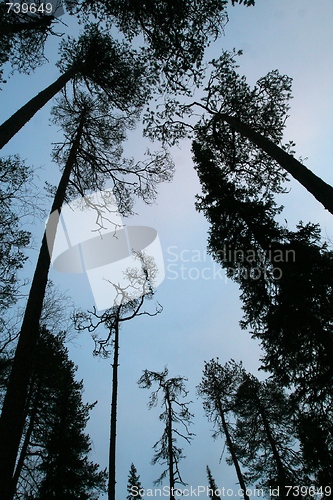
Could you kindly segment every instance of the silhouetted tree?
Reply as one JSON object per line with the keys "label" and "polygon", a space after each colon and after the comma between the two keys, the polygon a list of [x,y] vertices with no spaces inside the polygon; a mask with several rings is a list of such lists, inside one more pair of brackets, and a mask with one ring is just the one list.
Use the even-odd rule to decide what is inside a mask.
{"label": "silhouetted tree", "polygon": [[54,336],[42,327],[37,348],[37,353],[30,382],[26,407],[26,424],[11,486],[11,495],[21,499],[23,494],[35,499],[43,498],[94,499],[96,491],[105,491],[106,472],[98,472],[98,465],[88,461],[88,455],[91,450],[90,438],[84,432],[89,416],[90,410],[96,405],[82,404],[83,383],[75,380],[76,367],[68,357],[68,351],[64,346],[65,332]]}
{"label": "silhouetted tree", "polygon": [[[193,433],[189,432],[188,427],[193,416],[190,412],[188,407],[191,402],[181,402],[179,398],[187,396],[188,392],[185,388],[185,378],[179,376],[168,379],[168,370],[166,367],[162,372],[144,371],[138,382],[140,387],[150,389],[155,382],[159,387],[150,394],[150,400],[148,405],[150,409],[158,404],[159,392],[161,396],[161,405],[163,411],[158,418],[166,424],[162,436],[154,445],[155,454],[152,461],[152,464],[160,463],[168,466],[154,483],[159,485],[166,476],[169,480],[170,500],[174,499],[175,489],[177,484],[185,485],[179,470],[179,461],[183,458],[182,449],[176,446],[176,436],[183,438],[189,443],[193,437]],[[181,433],[175,426],[175,424],[180,424],[186,430]]]}
{"label": "silhouetted tree", "polygon": [[132,112],[145,103],[149,89],[146,84],[148,80],[144,75],[145,63],[143,59],[125,43],[120,43],[98,29],[96,25],[89,24],[76,42],[70,38],[66,41],[62,41],[60,48],[61,57],[57,65],[63,73],[59,78],[27,103],[0,126],[0,149],[4,146],[35,114],[41,108],[72,80],[75,90],[79,91],[80,85],[86,85],[90,92],[98,95],[102,93],[104,97],[119,110]]}
{"label": "silhouetted tree", "polygon": [[278,488],[281,498],[288,496],[286,486],[295,486],[309,483],[309,478],[304,475],[302,457],[299,449],[297,449],[295,435],[295,419],[294,410],[285,391],[272,378],[260,383],[253,375],[244,372],[243,379],[237,390],[233,411],[236,416],[236,424],[233,436],[239,460],[247,469],[246,478],[252,484],[257,484],[268,492],[270,488]]}
{"label": "silhouetted tree", "polygon": [[[108,497],[109,500],[115,500],[116,492],[116,453],[117,419],[118,381],[119,353],[119,336],[122,323],[143,315],[154,316],[160,313],[162,309],[158,303],[154,312],[150,312],[142,307],[146,299],[152,299],[153,295],[153,288],[157,270],[151,258],[149,258],[142,253],[138,253],[136,256],[141,265],[141,269],[128,269],[126,273],[128,280],[128,285],[122,288],[116,283],[110,283],[110,287],[114,286],[118,292],[115,301],[115,305],[101,314],[98,314],[95,309],[91,312],[86,313],[78,312],[75,315],[75,322],[77,330],[82,330],[86,329],[93,334],[93,338],[95,343],[94,355],[105,357],[110,356],[110,347],[113,346],[112,380],[110,426],[109,466]],[[96,332],[100,325],[104,325],[108,332],[106,337],[100,335]]]}
{"label": "silhouetted tree", "polygon": [[227,448],[230,454],[232,462],[235,468],[240,487],[243,492],[244,500],[250,500],[246,490],[245,479],[240,467],[235,444],[232,438],[231,428],[228,420],[234,408],[234,399],[239,385],[243,377],[244,369],[241,365],[232,360],[222,366],[217,358],[205,363],[202,381],[197,388],[198,394],[202,397],[204,401],[203,405],[207,416],[214,424],[218,429],[213,437],[220,435],[225,435]]}
{"label": "silhouetted tree", "polygon": [[[301,183],[319,201],[333,214],[333,188],[294,158],[293,141],[283,146],[282,141],[291,95],[291,78],[274,70],[258,80],[252,90],[245,77],[238,74],[235,56],[242,53],[224,51],[220,57],[211,61],[212,70],[205,88],[205,93],[200,102],[196,101],[188,103],[181,102],[176,98],[171,100],[155,113],[146,114],[147,130],[152,137],[158,137],[172,144],[180,138],[194,136],[195,142],[211,151],[214,160],[228,177],[228,181],[233,181],[237,186],[246,185],[253,193],[257,191],[258,195],[263,195],[267,192],[279,193],[284,191],[283,183],[287,178],[287,172]],[[202,118],[193,126],[193,107],[196,115],[202,110]]]}
{"label": "silhouetted tree", "polygon": [[[58,23],[56,15],[62,12],[62,2],[54,1],[52,3],[34,2],[32,8],[35,11],[30,13],[31,3],[19,1],[11,4],[3,2],[0,5],[0,66],[9,61],[13,70],[28,73],[47,61],[47,59],[44,55],[44,45],[49,35],[61,36],[54,31]],[[69,7],[69,3],[66,1],[67,7]],[[72,0],[71,4],[75,4]]]}
{"label": "silhouetted tree", "polygon": [[[276,188],[287,172],[302,184],[319,201],[333,214],[333,188],[313,173],[286,151],[286,146],[281,147],[282,134],[287,117],[288,103],[291,96],[291,79],[279,74],[277,70],[272,71],[258,81],[252,91],[244,78],[238,74],[233,54],[225,52],[217,61],[212,61],[213,68],[202,105],[209,115],[198,127],[199,142],[204,140],[214,152],[220,164],[225,169],[229,169],[229,179],[240,175],[239,184],[243,178],[249,186],[270,189]],[[289,149],[295,144],[289,143]]]}
{"label": "silhouetted tree", "polygon": [[[71,188],[84,194],[87,189],[98,189],[102,187],[105,178],[108,174],[113,177],[116,192],[121,199],[120,185],[123,181],[123,175],[135,174],[135,166],[130,163],[126,167],[121,160],[121,151],[120,144],[124,137],[125,126],[121,118],[114,117],[112,110],[101,100],[92,100],[81,95],[73,103],[63,99],[59,104],[61,111],[57,117],[63,123],[65,135],[64,143],[57,148],[55,155],[59,163],[63,168],[63,173],[54,197],[51,213],[60,213],[70,180]],[[38,339],[41,314],[53,246],[58,220],[52,217],[44,235],[35,271],[22,324],[11,375],[2,411],[0,432],[6,437],[0,440],[0,455],[7,458],[1,461],[0,472],[0,483],[8,484],[8,478],[14,465],[18,447],[24,423],[24,407],[35,348]],[[142,184],[148,168],[141,166],[140,171],[137,175]],[[156,167],[155,178],[151,181],[152,185],[161,171],[164,176],[164,170]],[[90,146],[94,141],[104,151],[102,153]],[[116,174],[117,168],[122,174]],[[134,193],[136,187],[132,185]],[[123,201],[123,208],[127,204]],[[131,199],[129,194],[127,200]],[[102,135],[98,135],[103,130]]]}
{"label": "silhouetted tree", "polygon": [[130,42],[139,35],[143,36],[145,46],[151,69],[159,81],[159,94],[162,89],[180,94],[191,94],[191,83],[198,83],[202,76],[202,64],[205,48],[222,33],[227,20],[226,4],[227,0],[216,1],[212,0],[197,0],[195,4],[190,0],[152,1],[137,2],[133,0],[101,0],[97,1],[89,0],[82,0],[82,10],[93,14],[101,21],[105,22],[110,28],[116,26]]}
{"label": "silhouetted tree", "polygon": [[216,484],[215,480],[212,475],[211,471],[208,465],[206,467],[208,481],[209,493],[209,497],[213,500],[221,500],[221,497],[217,494],[218,488]]}
{"label": "silhouetted tree", "polygon": [[30,241],[30,233],[22,229],[22,219],[27,212],[29,200],[26,196],[24,186],[31,182],[32,178],[32,170],[17,156],[10,156],[5,158],[0,159],[0,178],[1,182],[0,193],[0,310],[13,304],[17,299],[18,286],[17,277],[18,270],[22,268],[26,258],[22,250],[27,247]]}
{"label": "silhouetted tree", "polygon": [[[331,478],[331,470],[328,464],[332,451],[331,437],[332,433],[332,383],[333,367],[330,354],[332,350],[332,306],[333,254],[326,243],[322,242],[319,226],[312,224],[299,224],[293,232],[275,220],[281,212],[281,207],[277,206],[272,190],[260,192],[259,185],[254,189],[251,182],[246,184],[233,177],[233,170],[224,167],[208,146],[195,141],[193,147],[197,169],[204,194],[198,198],[197,208],[204,212],[211,225],[208,246],[213,258],[225,268],[228,276],[240,285],[244,316],[240,326],[250,329],[252,334],[259,339],[264,350],[263,367],[276,376],[279,382],[292,390],[296,407],[301,408],[306,424],[303,430],[299,427],[298,436],[302,443],[311,442],[311,435],[305,436],[310,430],[309,419],[313,418],[315,427],[321,424],[325,438],[319,447],[326,447],[326,454],[317,454],[317,471],[321,470],[321,477]],[[319,456],[326,456],[321,465],[318,460]],[[309,470],[314,471],[313,462],[308,456],[312,465]]]}
{"label": "silhouetted tree", "polygon": [[84,434],[84,430],[89,417],[89,412],[95,405],[82,405],[82,382],[76,382],[74,378],[75,370],[73,363],[69,361],[67,351],[60,353],[64,358],[62,372],[57,368],[55,372],[60,388],[53,399],[53,418],[51,424],[44,428],[46,434],[42,433],[42,440],[46,455],[42,460],[38,469],[45,475],[39,486],[38,499],[49,497],[90,500],[96,496],[96,491],[105,491],[105,482],[106,476],[105,472],[98,472],[98,466],[89,461],[87,455],[91,450],[90,437]]}
{"label": "silhouetted tree", "polygon": [[127,489],[128,494],[126,498],[128,499],[126,500],[143,500],[143,498],[140,492],[142,488],[141,482],[140,481],[140,477],[137,473],[137,470],[133,463],[132,463],[129,471]]}

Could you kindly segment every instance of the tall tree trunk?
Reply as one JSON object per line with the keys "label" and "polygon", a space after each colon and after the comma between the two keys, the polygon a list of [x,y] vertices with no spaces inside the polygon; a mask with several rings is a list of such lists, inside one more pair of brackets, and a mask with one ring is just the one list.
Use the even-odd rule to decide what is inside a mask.
{"label": "tall tree trunk", "polygon": [[[50,262],[57,226],[55,224],[48,232],[48,238],[44,235],[29,295],[14,359],[2,410],[0,422],[0,500],[12,500],[12,480],[17,454],[23,431],[25,416],[25,407],[29,382],[31,378],[36,348],[40,333],[39,324],[47,282]],[[83,112],[82,117],[65,166],[54,200],[51,211],[61,211],[67,187],[78,149],[82,134],[85,116]]]}
{"label": "tall tree trunk", "polygon": [[268,154],[271,158],[278,162],[283,168],[306,188],[328,211],[333,214],[333,187],[328,184],[293,157],[271,141],[255,131],[250,127],[235,118],[223,113],[219,113],[215,115],[217,120],[221,120],[228,123],[232,128],[247,138]]}
{"label": "tall tree trunk", "polygon": [[51,15],[43,16],[36,20],[32,20],[27,22],[21,21],[23,22],[9,23],[8,24],[4,23],[0,24],[1,34],[4,35],[21,33],[23,31],[28,31],[26,30],[33,31],[46,31],[47,28],[50,27],[55,17]]}
{"label": "tall tree trunk", "polygon": [[63,88],[69,80],[73,78],[79,71],[79,66],[76,66],[69,69],[54,82],[34,97],[23,106],[1,125],[0,126],[0,149],[2,149],[10,140],[34,115],[39,110]]}
{"label": "tall tree trunk", "polygon": [[170,500],[174,500],[174,493],[175,485],[174,470],[173,466],[174,462],[173,456],[172,435],[172,411],[171,402],[169,396],[169,391],[167,386],[167,394],[166,394],[168,406],[168,420],[167,424],[168,428],[168,444],[169,466],[169,476],[170,496]]}
{"label": "tall tree trunk", "polygon": [[118,316],[115,325],[114,352],[112,370],[112,390],[111,407],[110,430],[110,438],[109,461],[108,497],[108,500],[115,500],[116,478],[116,437],[117,415],[117,403],[118,381],[119,352],[119,323]]}
{"label": "tall tree trunk", "polygon": [[233,463],[235,468],[239,484],[243,492],[244,500],[250,500],[246,492],[246,488],[242,473],[240,467],[237,456],[235,452],[232,440],[229,431],[222,406],[221,401],[217,394],[215,397],[218,409],[221,419],[222,426],[225,436],[226,436],[227,446],[232,458]]}
{"label": "tall tree trunk", "polygon": [[263,423],[266,432],[267,438],[271,447],[274,459],[276,464],[279,482],[279,486],[283,487],[287,485],[287,480],[284,467],[277,449],[275,440],[272,434],[268,420],[266,415],[266,411],[258,399],[259,406],[259,410]]}

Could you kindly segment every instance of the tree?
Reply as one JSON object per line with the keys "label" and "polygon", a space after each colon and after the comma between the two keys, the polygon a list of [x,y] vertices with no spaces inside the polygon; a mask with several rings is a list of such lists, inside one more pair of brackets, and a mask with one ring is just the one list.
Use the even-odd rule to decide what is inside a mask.
{"label": "tree", "polygon": [[47,428],[43,428],[46,432],[42,434],[42,442],[47,454],[38,467],[44,476],[40,484],[37,499],[56,497],[61,498],[89,500],[95,497],[94,493],[105,490],[105,472],[98,472],[98,465],[94,464],[88,460],[87,456],[91,449],[90,437],[84,434],[84,429],[89,418],[89,413],[94,405],[82,405],[82,393],[83,383],[74,381],[75,368],[72,362],[68,361],[67,352],[62,351],[61,356],[65,357],[61,374],[58,368],[54,371],[61,388],[53,399],[53,423]]}
{"label": "tree", "polygon": [[[112,383],[111,399],[110,430],[109,465],[108,496],[108,500],[115,500],[116,490],[116,453],[117,419],[118,381],[119,353],[119,336],[121,324],[134,318],[143,315],[154,316],[160,313],[162,310],[161,306],[157,306],[155,312],[151,313],[146,310],[142,310],[145,299],[152,299],[153,295],[153,285],[156,274],[156,267],[150,258],[139,253],[136,257],[140,262],[142,267],[139,271],[136,269],[127,269],[128,285],[121,289],[117,283],[110,283],[110,286],[114,286],[117,291],[117,295],[114,306],[99,315],[94,308],[93,312],[83,313],[76,313],[75,317],[76,329],[81,330],[86,329],[93,334],[93,338],[95,343],[94,355],[100,355],[107,358],[110,354],[110,344],[113,344]],[[96,331],[102,323],[108,331],[107,338],[100,338]]]}
{"label": "tree", "polygon": [[35,499],[39,498],[92,499],[97,491],[105,491],[106,473],[98,471],[98,465],[88,460],[88,455],[91,450],[90,437],[84,433],[91,409],[97,404],[82,404],[83,383],[75,380],[76,367],[68,357],[68,351],[64,346],[65,332],[54,335],[42,327],[38,343],[38,354],[34,363],[33,373],[30,382],[26,410],[26,425],[11,486],[13,496],[16,490],[15,498],[20,498],[25,495]]}
{"label": "tree", "polygon": [[[212,61],[213,69],[206,90],[206,94],[201,105],[213,117],[199,124],[198,130],[209,136],[210,145],[224,163],[233,170],[233,175],[241,174],[242,179],[247,175],[247,182],[258,184],[258,177],[262,177],[261,182],[267,181],[268,175],[273,175],[273,180],[268,182],[270,187],[278,177],[283,178],[282,171],[288,172],[306,188],[319,201],[333,214],[333,188],[317,176],[298,161],[281,146],[282,133],[287,119],[288,101],[291,96],[291,79],[286,76],[279,75],[278,70],[272,71],[258,81],[252,91],[244,78],[237,74],[237,66],[232,53],[225,52],[217,61]],[[252,158],[257,158],[257,163],[252,163]]]}
{"label": "tree", "polygon": [[83,83],[88,87],[89,91],[97,95],[103,93],[104,97],[117,108],[124,111],[131,112],[144,104],[147,98],[147,80],[144,75],[145,63],[143,59],[124,42],[120,43],[98,29],[96,25],[89,24],[76,42],[69,37],[67,41],[63,41],[60,46],[61,58],[57,64],[62,73],[58,79],[34,97],[0,126],[0,150],[32,117],[41,108],[72,80],[75,89],[79,90],[78,86]]}
{"label": "tree", "polygon": [[[311,441],[309,421],[312,417],[315,426],[320,425],[326,438],[321,441],[320,449],[327,449],[324,454],[316,453],[317,471],[329,481],[331,470],[329,464],[332,447],[331,437],[332,367],[329,354],[332,349],[331,326],[332,308],[331,286],[332,278],[332,253],[327,244],[322,242],[319,227],[313,224],[299,224],[294,232],[275,220],[282,210],[276,203],[273,195],[283,192],[284,173],[275,167],[270,158],[255,152],[244,139],[221,125],[217,134],[212,123],[207,123],[207,127],[198,128],[196,139],[193,144],[194,157],[204,195],[198,197],[197,208],[204,212],[211,225],[209,239],[209,250],[215,260],[227,270],[227,275],[240,284],[244,315],[241,326],[250,329],[253,336],[259,339],[264,350],[263,367],[274,375],[280,383],[293,391],[293,397],[304,413],[304,428],[298,430],[298,437],[303,444]],[[241,107],[239,113],[241,119],[250,123],[256,130],[269,135],[281,133],[285,108],[280,106],[277,97],[277,117],[268,110],[274,108],[275,99],[267,100],[267,107],[263,106],[246,118],[247,106]],[[265,95],[270,87],[267,83],[262,89],[261,96]],[[310,471],[314,472],[314,464],[309,455]],[[319,456],[327,457],[320,464]],[[226,99],[226,104],[232,103],[231,97]]]}
{"label": "tree", "polygon": [[216,39],[221,34],[228,19],[226,9],[227,0],[216,1],[212,0],[199,0],[194,4],[191,0],[169,1],[147,1],[138,3],[134,0],[101,0],[97,2],[90,0],[83,0],[82,10],[91,13],[101,21],[105,22],[110,28],[116,26],[129,42],[139,35],[143,36],[147,55],[150,61],[152,72],[158,76],[158,81],[164,85],[157,90],[161,94],[166,89],[168,94],[174,92],[178,94],[191,93],[191,83],[199,83],[202,76],[202,62],[205,49],[210,43],[212,39]]}
{"label": "tree", "polygon": [[[179,461],[183,458],[182,449],[176,446],[176,437],[177,435],[189,443],[193,437],[193,433],[189,432],[188,427],[192,422],[193,415],[190,412],[188,407],[191,402],[180,402],[179,398],[187,396],[188,392],[185,388],[185,378],[180,376],[167,379],[168,373],[167,367],[161,372],[156,372],[145,370],[139,380],[138,383],[141,388],[151,388],[154,382],[158,384],[158,388],[151,393],[148,405],[150,409],[158,404],[159,391],[161,394],[161,406],[163,410],[158,419],[165,422],[165,426],[164,431],[161,437],[154,445],[155,454],[152,461],[152,464],[160,463],[168,466],[154,483],[159,485],[167,475],[168,476],[170,492],[170,500],[174,499],[175,489],[177,484],[185,485],[179,470]],[[184,433],[180,432],[174,425],[179,423],[185,429]]]}
{"label": "tree", "polygon": [[[259,201],[257,195],[253,196],[244,187],[236,188],[233,183],[227,182],[210,159],[210,152],[197,149],[196,154],[201,165],[200,175],[205,194],[198,203],[198,208],[202,209],[211,223],[209,246],[212,257],[225,268],[228,276],[240,285],[244,314],[240,326],[250,329],[253,336],[259,339],[264,352],[261,360],[263,368],[274,375],[279,383],[292,389],[296,414],[301,410],[302,416],[297,435],[308,451],[309,471],[314,472],[314,462],[321,475],[328,479],[331,474],[328,457],[322,460],[318,457],[331,456],[332,416],[330,411],[332,399],[332,366],[330,354],[332,347],[331,330],[332,304],[331,295],[332,269],[332,252],[322,242],[318,226],[311,224],[299,225],[294,232],[283,227],[273,219],[280,212],[271,196],[265,201]],[[313,434],[309,423],[312,418],[314,426],[321,426],[324,438],[319,447],[326,450],[325,454],[316,453],[310,458],[312,448],[305,443],[311,443]]]}
{"label": "tree", "polygon": [[221,497],[217,494],[218,490],[218,488],[215,481],[213,477],[210,469],[208,465],[206,467],[208,481],[209,487],[209,497],[213,500],[221,500]]}
{"label": "tree", "polygon": [[[285,145],[281,144],[291,97],[291,78],[274,70],[258,80],[253,89],[247,84],[245,77],[238,74],[235,56],[242,53],[224,51],[218,59],[210,62],[212,69],[205,88],[205,93],[200,102],[194,101],[188,103],[180,102],[177,98],[171,99],[160,110],[145,115],[147,133],[152,137],[157,137],[171,144],[184,137],[194,137],[194,142],[203,145],[210,149],[216,161],[229,178],[240,185],[244,182],[253,192],[257,191],[262,194],[269,190],[273,193],[284,192],[283,184],[289,173],[298,181],[319,201],[332,213],[333,188],[313,173],[299,161],[294,158],[292,149],[295,144],[291,141]],[[193,126],[193,115],[197,117],[197,108],[203,113],[197,124]]]}
{"label": "tree", "polygon": [[245,479],[240,467],[235,444],[233,440],[229,422],[228,421],[228,415],[233,409],[235,395],[242,378],[244,370],[241,364],[237,364],[233,359],[223,366],[219,362],[218,358],[205,363],[202,381],[197,387],[198,395],[202,397],[204,401],[203,405],[207,416],[214,424],[218,429],[214,437],[220,434],[224,435],[226,439],[227,448],[231,456],[232,462],[235,468],[240,487],[243,492],[244,500],[249,500],[245,483]]}
{"label": "tree", "polygon": [[[119,184],[123,181],[117,179],[113,171],[117,168],[124,173],[132,173],[131,169],[123,169],[120,160],[119,145],[124,136],[124,125],[122,121],[114,117],[110,108],[105,107],[104,101],[95,101],[84,100],[81,95],[80,107],[72,105],[76,112],[67,108],[66,118],[72,117],[71,126],[64,124],[65,140],[61,148],[57,149],[56,155],[59,161],[64,167],[61,179],[54,197],[51,213],[60,213],[66,194],[69,182],[72,176],[72,187],[76,186],[80,189],[98,189],[109,172],[116,179],[115,183],[120,190]],[[0,448],[2,458],[0,468],[0,484],[8,485],[8,478],[12,472],[24,423],[24,408],[29,378],[31,373],[33,358],[39,333],[39,325],[47,282],[48,273],[58,221],[53,215],[44,235],[34,275],[23,320],[11,374],[1,416],[1,431],[5,437],[1,441]],[[95,150],[90,148],[89,162],[87,158],[89,146],[94,140],[103,145],[103,154],[94,155]],[[80,176],[80,166],[90,174],[84,185]],[[98,131],[105,127],[100,138],[98,138]],[[146,169],[141,168],[142,177]],[[62,112],[66,111],[63,103]],[[99,120],[96,113],[101,113]],[[92,170],[87,169],[88,164]],[[141,174],[137,175],[141,180]]]}
{"label": "tree", "polygon": [[273,488],[277,488],[282,499],[288,496],[286,486],[305,484],[309,483],[309,478],[304,475],[302,458],[300,450],[296,446],[295,433],[296,435],[294,410],[286,393],[273,378],[261,382],[252,375],[244,372],[243,379],[238,388],[235,396],[233,412],[236,416],[236,424],[233,436],[239,460],[247,469],[246,478],[252,484],[256,483],[260,487],[264,488],[268,491]]}
{"label": "tree", "polygon": [[[14,71],[16,68],[18,71],[28,73],[47,61],[44,52],[45,43],[49,35],[57,35],[53,29],[57,24],[57,9],[63,7],[49,2],[47,6],[43,3],[33,2],[37,12],[31,12],[28,8],[31,3],[21,2],[15,2],[15,6],[4,2],[0,4],[0,67],[9,60]],[[0,81],[2,72],[0,69]],[[68,1],[66,6],[69,7]]]}
{"label": "tree", "polygon": [[17,156],[11,156],[0,159],[0,177],[1,181],[0,196],[0,309],[1,310],[8,307],[17,301],[18,284],[17,277],[18,270],[23,267],[26,258],[22,250],[27,247],[30,241],[30,233],[25,230],[21,229],[22,225],[20,219],[26,216],[29,210],[29,200],[23,187],[29,183],[32,189],[32,170]]}
{"label": "tree", "polygon": [[143,498],[140,492],[142,488],[141,482],[140,481],[140,477],[137,473],[137,469],[132,462],[130,469],[128,477],[128,481],[127,490],[128,494],[126,498],[128,499],[126,500],[143,500]]}

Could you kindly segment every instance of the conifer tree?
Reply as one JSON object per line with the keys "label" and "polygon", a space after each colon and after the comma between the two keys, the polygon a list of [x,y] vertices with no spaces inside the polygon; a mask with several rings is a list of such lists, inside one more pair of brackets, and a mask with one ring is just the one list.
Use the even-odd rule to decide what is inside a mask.
{"label": "conifer tree", "polygon": [[21,498],[21,494],[30,496],[35,499],[56,498],[90,500],[99,492],[105,491],[106,473],[98,470],[98,465],[89,460],[91,445],[90,437],[84,432],[91,411],[96,404],[82,404],[83,381],[75,381],[76,366],[68,357],[68,351],[64,346],[65,332],[53,336],[47,329],[42,328],[37,348],[38,352],[29,386],[26,411],[26,424],[11,487],[11,496],[16,493],[15,498]]}
{"label": "conifer tree", "polygon": [[127,489],[128,494],[126,498],[128,499],[126,500],[143,500],[143,498],[140,492],[142,488],[141,482],[140,481],[140,477],[137,473],[137,470],[133,463],[132,463],[129,471]]}
{"label": "conifer tree", "polygon": [[217,494],[218,488],[216,484],[215,480],[208,465],[206,467],[208,481],[209,493],[209,497],[213,500],[221,500],[221,497]]}
{"label": "conifer tree", "polygon": [[[152,461],[152,464],[160,463],[168,466],[154,483],[159,485],[165,477],[168,477],[169,482],[170,500],[175,499],[175,490],[177,484],[185,485],[179,470],[179,461],[184,457],[182,453],[183,450],[176,445],[176,437],[179,436],[189,443],[193,437],[193,433],[189,432],[188,426],[192,423],[193,416],[190,412],[188,407],[191,402],[184,402],[179,399],[182,397],[186,397],[188,393],[185,388],[185,378],[180,376],[167,379],[168,370],[166,366],[162,372],[156,372],[145,370],[139,380],[138,383],[141,388],[151,388],[154,383],[158,385],[157,389],[151,393],[150,400],[148,405],[150,409],[158,404],[159,392],[161,395],[161,405],[163,411],[158,418],[165,423],[164,431],[161,437],[154,445],[155,454]],[[180,424],[184,431],[182,432],[177,428],[175,424]]]}
{"label": "conifer tree", "polygon": [[[119,352],[119,345],[120,330],[123,323],[143,315],[154,316],[160,313],[162,309],[158,303],[154,312],[150,312],[143,307],[146,299],[152,299],[154,293],[153,288],[157,269],[151,258],[147,257],[143,253],[138,252],[136,256],[141,265],[141,269],[133,268],[126,271],[128,281],[127,285],[122,288],[116,283],[110,283],[110,287],[113,286],[117,289],[117,295],[114,306],[108,309],[101,314],[96,313],[95,309],[91,312],[86,313],[78,311],[75,315],[75,322],[77,330],[82,330],[86,329],[91,332],[95,343],[94,355],[98,355],[107,358],[110,354],[110,350],[113,350],[111,403],[110,420],[109,474],[108,483],[108,500],[115,500],[116,496],[116,450],[117,428],[118,382]],[[98,329],[99,325],[104,325],[108,332],[106,336],[99,334]]]}
{"label": "conifer tree", "polygon": [[203,404],[207,416],[214,424],[218,428],[214,436],[225,435],[227,448],[230,454],[231,458],[230,462],[234,465],[239,484],[243,492],[244,500],[249,500],[246,488],[245,479],[239,463],[239,459],[236,450],[236,446],[232,436],[231,427],[229,423],[229,419],[233,409],[235,395],[243,376],[244,370],[241,364],[237,364],[234,359],[222,366],[217,358],[205,363],[202,381],[197,387],[198,395],[202,397],[204,402]]}

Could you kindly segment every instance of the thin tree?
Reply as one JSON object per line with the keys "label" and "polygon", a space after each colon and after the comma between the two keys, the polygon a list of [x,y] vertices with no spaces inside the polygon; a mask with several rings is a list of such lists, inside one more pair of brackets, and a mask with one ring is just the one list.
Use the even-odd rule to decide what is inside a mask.
{"label": "thin tree", "polygon": [[215,480],[208,465],[206,467],[207,476],[208,480],[208,484],[209,490],[208,489],[209,497],[213,500],[221,500],[221,497],[217,494],[218,490]]}
{"label": "thin tree", "polygon": [[[150,409],[158,404],[159,393],[163,411],[158,418],[165,423],[164,431],[161,437],[154,445],[155,454],[152,461],[152,464],[160,463],[167,466],[160,476],[153,484],[159,484],[168,476],[169,484],[170,500],[175,499],[176,484],[186,485],[182,478],[179,468],[179,461],[184,457],[182,453],[183,450],[176,445],[178,435],[189,444],[194,434],[189,431],[189,426],[192,422],[193,415],[189,412],[189,406],[191,402],[185,402],[180,400],[188,395],[184,382],[188,379],[178,376],[179,377],[168,378],[168,370],[166,366],[162,372],[156,372],[145,370],[139,380],[138,383],[141,388],[151,388],[153,384],[157,384],[158,388],[151,393],[148,405]],[[177,423],[184,429],[182,432],[177,428]]]}
{"label": "thin tree", "polygon": [[235,395],[243,373],[243,368],[232,360],[223,367],[217,358],[205,363],[202,381],[197,387],[198,393],[204,400],[204,409],[209,419],[214,423],[218,430],[214,437],[221,433],[225,436],[227,447],[236,472],[240,487],[243,492],[244,500],[250,500],[246,488],[244,476],[241,470],[235,444],[233,441],[227,416],[231,414],[233,408]]}
{"label": "thin tree", "polygon": [[[142,266],[141,269],[127,269],[128,285],[122,289],[117,283],[110,283],[110,286],[114,286],[117,292],[114,306],[103,313],[99,315],[94,308],[93,312],[83,313],[77,312],[75,316],[75,322],[77,330],[82,330],[86,329],[93,334],[93,338],[95,343],[94,355],[106,358],[110,355],[110,345],[112,345],[113,351],[110,426],[109,464],[108,495],[108,500],[115,500],[116,492],[116,454],[117,420],[118,380],[119,354],[119,336],[122,323],[143,315],[152,316],[159,314],[162,310],[161,306],[158,304],[154,312],[150,312],[142,307],[146,299],[152,299],[153,295],[153,285],[157,270],[151,258],[150,258],[139,252],[136,256]],[[108,331],[108,335],[101,338],[96,331],[102,324]]]}
{"label": "thin tree", "polygon": [[133,463],[132,462],[128,476],[127,493],[128,491],[127,500],[143,500],[143,498],[140,492],[142,490],[142,486],[140,481],[140,477],[137,472],[137,470]]}

